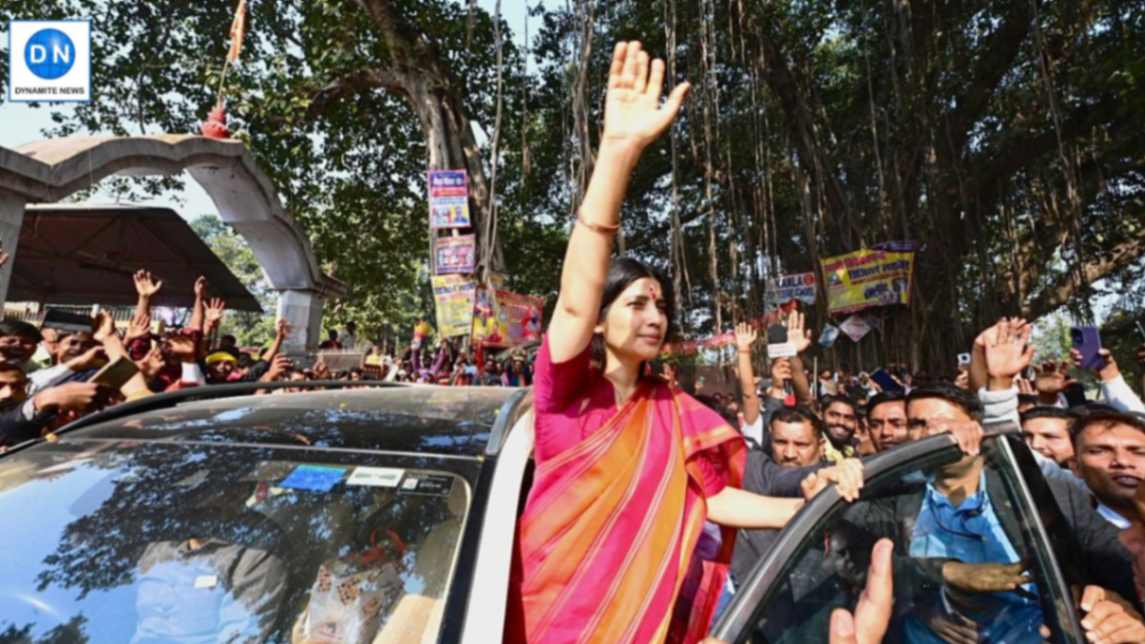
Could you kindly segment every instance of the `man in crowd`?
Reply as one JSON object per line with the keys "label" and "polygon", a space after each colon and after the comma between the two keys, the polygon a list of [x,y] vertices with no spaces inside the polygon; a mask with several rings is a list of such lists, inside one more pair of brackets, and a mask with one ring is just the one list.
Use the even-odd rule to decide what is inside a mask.
{"label": "man in crowd", "polygon": [[23,369],[36,350],[41,336],[40,331],[30,324],[16,320],[1,320],[0,325],[0,367],[15,367]]}
{"label": "man in crowd", "polygon": [[1075,419],[1076,415],[1067,410],[1054,406],[1037,406],[1020,414],[1021,428],[1027,444],[1032,450],[1063,467],[1067,467],[1075,454],[1070,434],[1070,428]]}
{"label": "man in crowd", "polygon": [[1076,462],[1075,470],[1096,497],[1098,514],[1122,531],[1141,522],[1137,514],[1134,500],[1137,489],[1145,478],[1145,413],[1099,410],[1079,416],[1072,427]]}
{"label": "man in crowd", "polygon": [[772,415],[770,425],[771,453],[775,463],[781,467],[802,467],[819,463],[823,458],[823,434],[822,421],[806,408],[796,407],[779,409]]}
{"label": "man in crowd", "polygon": [[905,399],[903,394],[896,392],[881,392],[873,397],[867,405],[867,420],[870,437],[877,451],[882,452],[909,441]]}
{"label": "man in crowd", "polygon": [[835,464],[846,458],[857,456],[857,442],[855,438],[858,422],[858,407],[850,398],[840,395],[824,397],[823,404],[823,417],[826,427],[825,457]]}

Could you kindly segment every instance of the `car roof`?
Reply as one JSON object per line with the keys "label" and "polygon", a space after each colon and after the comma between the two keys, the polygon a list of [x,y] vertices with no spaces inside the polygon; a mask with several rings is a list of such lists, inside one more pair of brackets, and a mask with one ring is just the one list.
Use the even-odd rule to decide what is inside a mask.
{"label": "car roof", "polygon": [[454,387],[414,386],[377,389],[346,389],[265,395],[249,395],[184,402],[135,414],[117,416],[66,432],[62,439],[83,438],[274,445],[397,452],[472,457],[495,452],[508,424],[524,409],[527,390],[496,387]]}

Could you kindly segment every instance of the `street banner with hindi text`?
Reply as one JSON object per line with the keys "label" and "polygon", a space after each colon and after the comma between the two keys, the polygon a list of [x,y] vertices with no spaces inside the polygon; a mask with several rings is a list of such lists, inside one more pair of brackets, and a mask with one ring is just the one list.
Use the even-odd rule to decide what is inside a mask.
{"label": "street banner with hindi text", "polygon": [[434,240],[436,257],[435,270],[438,275],[457,273],[473,273],[476,266],[476,237],[472,235],[448,236],[440,237]]}
{"label": "street banner with hindi text", "polygon": [[909,304],[911,283],[915,256],[914,252],[895,252],[871,249],[865,249],[843,255],[821,259],[828,301],[828,311],[831,316],[851,313],[872,307],[899,304]]}
{"label": "street banner with hindi text", "polygon": [[767,280],[765,291],[765,309],[774,309],[793,300],[799,301],[811,305],[815,304],[817,293],[817,280],[814,272],[785,275]]}
{"label": "street banner with hindi text", "polygon": [[458,275],[441,275],[432,277],[438,332],[442,337],[451,337],[468,335],[472,328],[477,287],[476,282]]}
{"label": "street banner with hindi text", "polygon": [[468,179],[466,170],[429,170],[428,175],[430,219],[432,229],[464,228],[471,226],[468,198]]}

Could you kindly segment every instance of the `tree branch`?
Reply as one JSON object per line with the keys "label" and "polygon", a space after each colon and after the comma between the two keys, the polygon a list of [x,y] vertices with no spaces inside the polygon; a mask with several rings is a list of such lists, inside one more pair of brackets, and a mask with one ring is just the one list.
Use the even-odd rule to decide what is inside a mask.
{"label": "tree branch", "polygon": [[[1136,261],[1145,253],[1145,228],[1135,237],[1122,242],[1083,265],[1082,274],[1084,281],[1088,284],[1110,275]],[[1023,315],[1028,319],[1033,319],[1045,314],[1067,303],[1077,290],[1078,286],[1074,271],[1068,271],[1057,278],[1056,282],[1044,288],[1023,306]]]}
{"label": "tree branch", "polygon": [[409,95],[398,74],[388,69],[373,69],[359,69],[334,80],[318,91],[312,98],[307,110],[307,117],[312,119],[324,113],[333,104],[344,97],[355,96],[380,87],[402,95]]}

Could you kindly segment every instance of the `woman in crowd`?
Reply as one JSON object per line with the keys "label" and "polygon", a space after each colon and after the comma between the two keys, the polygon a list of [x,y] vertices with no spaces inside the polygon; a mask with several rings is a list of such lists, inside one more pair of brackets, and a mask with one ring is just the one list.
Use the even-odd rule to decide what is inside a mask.
{"label": "woman in crowd", "polygon": [[[535,363],[533,384],[536,416],[535,477],[519,527],[506,641],[697,641],[707,629],[726,576],[735,528],[775,528],[784,525],[803,501],[763,497],[739,490],[745,447],[740,435],[713,412],[658,378],[643,378],[644,365],[658,355],[670,329],[673,302],[656,273],[633,259],[610,261],[622,200],[630,177],[644,148],[670,125],[688,92],[686,83],[675,88],[663,106],[659,104],[665,65],[632,42],[616,46],[609,75],[604,128],[594,171],[567,248],[556,309]],[[708,549],[709,560],[695,556],[705,520],[724,526],[722,545]],[[594,352],[604,369],[590,368]]]}

